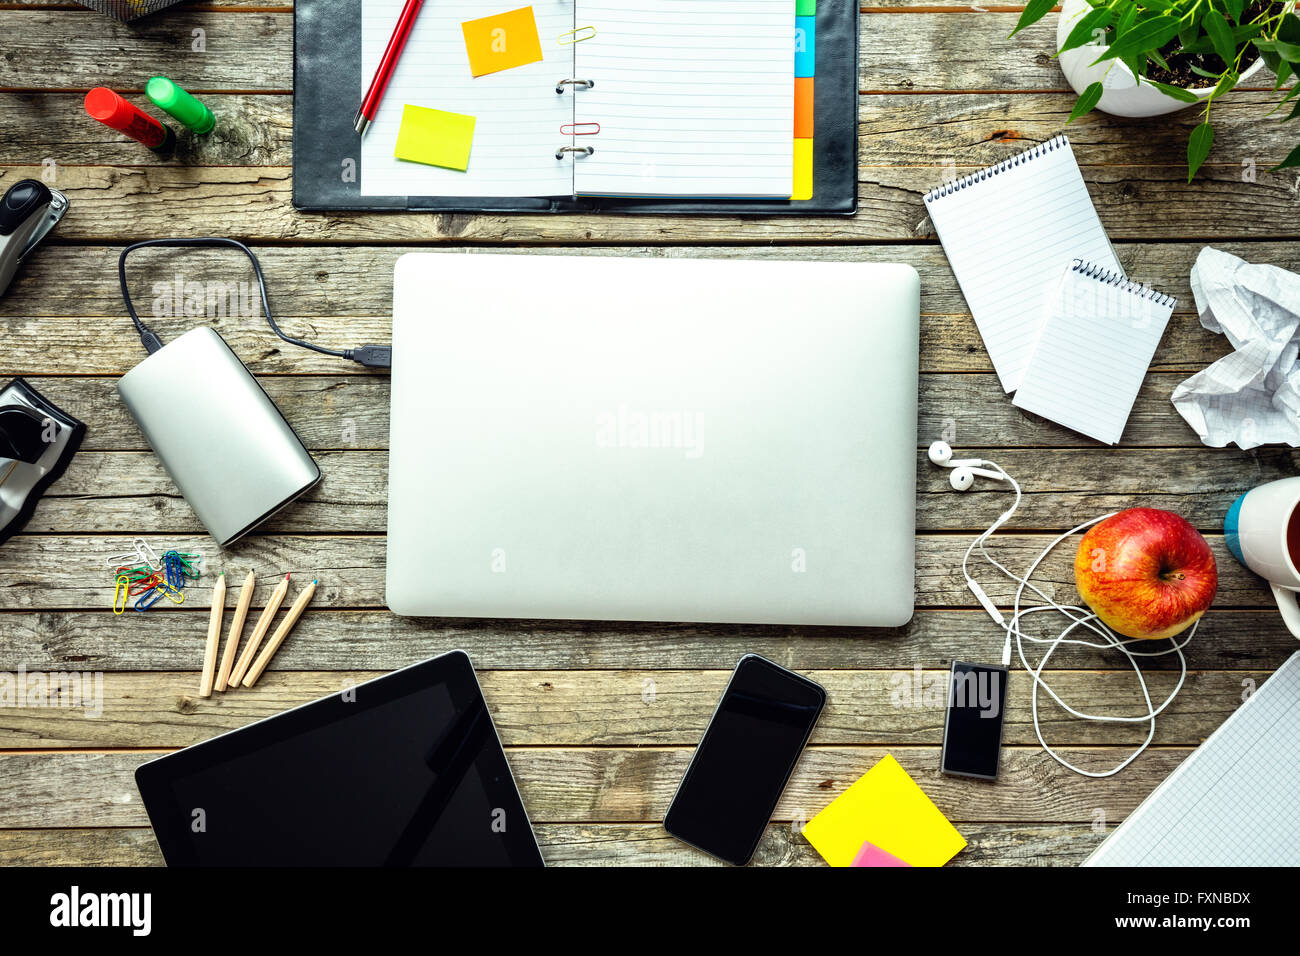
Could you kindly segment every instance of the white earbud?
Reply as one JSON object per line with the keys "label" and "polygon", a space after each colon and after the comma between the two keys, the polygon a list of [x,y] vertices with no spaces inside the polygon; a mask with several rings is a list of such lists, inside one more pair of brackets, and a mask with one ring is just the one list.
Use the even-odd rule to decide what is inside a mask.
{"label": "white earbud", "polygon": [[967,491],[973,486],[975,477],[985,477],[997,480],[1003,480],[1003,475],[991,470],[966,466],[962,465],[954,468],[950,477],[950,484],[953,489],[959,491]]}
{"label": "white earbud", "polygon": [[928,455],[930,461],[934,464],[942,467],[955,468],[966,466],[977,466],[983,464],[982,460],[974,459],[953,460],[953,451],[947,443],[942,441],[936,441],[929,446]]}

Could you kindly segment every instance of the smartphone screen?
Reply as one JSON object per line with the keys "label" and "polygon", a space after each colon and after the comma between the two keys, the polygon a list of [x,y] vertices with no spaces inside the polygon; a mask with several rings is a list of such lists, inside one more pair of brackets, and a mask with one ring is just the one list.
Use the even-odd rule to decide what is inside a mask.
{"label": "smartphone screen", "polygon": [[665,816],[664,827],[675,837],[731,864],[744,865],[752,856],[825,703],[825,691],[820,685],[757,655],[746,655],[738,664]]}
{"label": "smartphone screen", "polygon": [[1003,728],[1008,668],[953,661],[952,666],[940,768],[944,773],[995,780],[998,774]]}

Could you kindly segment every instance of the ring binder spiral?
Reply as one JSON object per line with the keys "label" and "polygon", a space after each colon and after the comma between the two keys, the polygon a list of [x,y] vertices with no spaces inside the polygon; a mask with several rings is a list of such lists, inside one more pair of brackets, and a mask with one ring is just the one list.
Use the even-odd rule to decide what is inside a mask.
{"label": "ring binder spiral", "polygon": [[1172,309],[1176,302],[1176,298],[1160,292],[1144,284],[1129,280],[1126,276],[1080,259],[1074,259],[1071,266],[1072,271],[1079,273],[1089,278],[1117,288],[1122,291],[1151,301]]}
{"label": "ring binder spiral", "polygon": [[555,156],[557,160],[562,159],[565,153],[572,153],[587,156],[593,155],[595,151],[593,147],[579,147],[567,146],[556,149]]}
{"label": "ring binder spiral", "polygon": [[563,95],[565,85],[570,85],[577,89],[590,89],[595,87],[594,81],[584,79],[566,78],[557,82],[555,89],[555,93]]}
{"label": "ring binder spiral", "polygon": [[1023,164],[1062,147],[1068,147],[1070,141],[1063,133],[1044,142],[995,164],[939,186],[924,195],[924,202],[929,203],[938,198],[949,195],[959,190],[999,175],[1007,170]]}

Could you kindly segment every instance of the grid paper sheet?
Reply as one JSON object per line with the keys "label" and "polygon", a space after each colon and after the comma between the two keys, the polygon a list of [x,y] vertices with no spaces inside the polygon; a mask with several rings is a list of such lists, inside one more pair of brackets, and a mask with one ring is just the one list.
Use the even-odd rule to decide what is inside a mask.
{"label": "grid paper sheet", "polygon": [[1044,296],[1074,259],[1083,259],[1122,276],[1122,270],[1096,212],[1067,138],[1062,135],[1002,162],[935,189],[925,196],[925,205],[1005,392],[1016,391],[1040,332]]}
{"label": "grid paper sheet", "polygon": [[1186,759],[1082,865],[1089,866],[1295,866],[1300,863],[1300,654],[1293,654],[1221,727]]}

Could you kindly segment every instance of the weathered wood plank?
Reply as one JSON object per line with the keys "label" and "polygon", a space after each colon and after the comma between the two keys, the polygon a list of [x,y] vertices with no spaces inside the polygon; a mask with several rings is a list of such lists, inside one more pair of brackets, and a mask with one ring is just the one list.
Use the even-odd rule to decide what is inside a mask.
{"label": "weathered wood plank", "polygon": [[[1121,820],[1192,751],[1186,748],[1150,748],[1117,777],[1086,779],[1059,766],[1037,748],[1008,747],[1003,750],[1000,779],[997,785],[945,776],[938,771],[939,747],[930,747],[811,747],[804,754],[772,818],[778,821],[807,820],[880,759],[891,752],[939,808],[960,829],[964,820],[992,823],[1092,823],[1100,812],[1108,823]],[[694,747],[587,748],[508,748],[507,755],[531,820],[541,823],[660,822],[692,754]],[[13,753],[0,755],[0,828],[133,827],[148,823],[132,775],[135,767],[159,754],[132,751],[101,753]],[[1113,765],[1123,752],[1118,748],[1061,748],[1066,759],[1085,767]]]}
{"label": "weathered wood plank", "polygon": [[[156,166],[290,166],[292,162],[292,98],[287,94],[207,94],[203,99],[221,120],[210,135],[181,137],[173,157],[160,156],[84,116],[81,92],[0,92],[0,126],[10,134],[0,145],[0,164],[54,163],[42,170],[57,181],[58,166],[83,165],[92,157],[95,165]],[[858,162],[863,166],[902,165],[933,167],[992,164],[1063,132],[1076,99],[1072,93],[889,93],[861,95]],[[1142,123],[1097,112],[1069,125],[1068,136],[1080,165],[1163,165],[1184,154],[1188,135],[1201,117],[1194,109]],[[1281,97],[1273,92],[1237,91],[1216,103],[1213,163],[1265,169],[1280,161],[1294,144],[1284,125],[1260,121]],[[149,109],[143,94],[129,94],[127,99]]]}
{"label": "weathered wood plank", "polygon": [[[547,866],[722,866],[717,861],[671,837],[659,824],[537,824],[534,829]],[[0,830],[0,863],[11,866],[160,866],[164,864],[151,830],[147,828],[114,828],[110,829]],[[967,823],[961,830],[969,845],[948,865],[955,866],[1012,866],[1073,865],[1082,861],[1103,837],[1085,825],[1010,826],[999,824]],[[772,824],[760,843],[752,865],[825,865],[815,850],[790,825]]]}
{"label": "weathered wood plank", "polygon": [[[945,434],[969,448],[1030,447],[1081,447],[1103,452],[1092,439],[1018,409],[1005,397],[995,376],[985,373],[925,373],[920,380],[918,448],[927,447],[936,436]],[[338,450],[383,451],[389,442],[389,379],[382,375],[264,376],[263,386],[312,452]],[[28,377],[28,382],[46,397],[88,425],[82,451],[146,451],[150,448],[116,394],[116,379],[105,377]],[[1121,443],[1126,447],[1195,447],[1200,443],[1171,406],[1170,395],[1185,373],[1150,373],[1139,395]],[[66,492],[62,484],[53,493]]]}
{"label": "weathered wood plank", "polygon": [[[963,420],[978,413],[969,405],[954,405],[955,432],[964,454],[989,455],[1019,481],[1030,499],[1005,526],[1009,529],[1069,528],[1081,518],[1081,499],[1095,515],[1138,505],[1176,511],[1201,529],[1217,530],[1234,500],[1254,485],[1300,473],[1300,450],[1274,446],[1247,451],[1191,445],[1196,436],[1170,411],[1165,418],[1170,444],[1189,445],[1179,450],[1074,448],[1053,450],[1002,448],[986,452],[961,440]],[[26,528],[26,533],[114,533],[126,529],[148,528],[153,535],[191,535],[203,531],[200,523],[152,452],[87,452],[76,455],[62,478],[43,497]],[[262,533],[309,533],[325,529],[339,533],[364,533],[384,528],[387,520],[387,451],[318,451],[315,456],[325,476],[318,486],[261,526]],[[986,524],[1009,505],[1009,490],[996,482],[981,483],[958,499],[950,488],[948,471],[935,467],[918,451],[917,529],[922,532],[961,531],[986,518]],[[349,427],[340,420],[340,434]]]}
{"label": "weathered wood plank", "polygon": [[[218,568],[241,575],[251,567],[259,577],[255,604],[259,605],[286,571],[298,578],[320,577],[313,608],[360,609],[384,607],[385,539],[379,535],[255,535],[241,540],[227,552],[218,554],[207,536],[178,535],[168,538],[150,531],[145,533],[160,552],[166,547],[205,552],[208,560],[203,578],[186,588],[185,608],[156,609],[147,616],[184,622],[190,609],[207,609],[211,583]],[[128,545],[127,536],[19,535],[5,543],[0,574],[0,610],[108,609],[112,598],[112,582],[104,558]],[[960,559],[974,534],[921,535],[917,539],[916,586],[918,607],[976,607],[960,572]],[[1261,581],[1232,558],[1219,534],[1206,534],[1219,566],[1218,608],[1272,608],[1273,599]],[[1034,583],[1060,601],[1075,602],[1073,550],[1065,543],[1041,564]],[[1009,534],[995,536],[989,549],[1011,568],[1025,568],[1055,536],[1047,533]],[[1006,498],[989,496],[958,500],[952,507],[972,516],[987,513],[989,523],[1006,505]],[[995,572],[980,564],[975,567],[993,598],[1009,604],[1014,588],[1001,586]],[[187,625],[200,635],[202,628],[195,619]]]}
{"label": "weathered wood plank", "polygon": [[[0,749],[83,749],[188,746],[382,675],[373,671],[316,671],[270,674],[255,687],[199,699],[197,672],[109,673],[100,677],[40,676],[40,687],[15,707],[0,694]],[[516,746],[597,746],[696,745],[731,674],[724,670],[484,671],[478,676],[503,743]],[[812,739],[812,744],[933,745],[941,744],[949,671],[919,669],[911,670],[837,670],[804,672],[826,688],[829,700]],[[1155,745],[1198,745],[1237,709],[1244,695],[1268,679],[1266,671],[1195,671],[1156,726]],[[1139,687],[1132,673],[1063,671],[1053,674],[1050,685],[1064,698],[1094,713],[1125,715],[1141,709]],[[1137,746],[1145,739],[1149,725],[1088,722],[1073,719],[1045,699],[1039,722],[1045,738],[1057,744]],[[1028,678],[1018,674],[1011,679],[1003,741],[1007,746],[1035,744]],[[1153,701],[1162,702],[1178,683],[1177,671],[1153,672],[1148,682]]]}
{"label": "weathered wood plank", "polygon": [[[123,313],[116,268],[121,247],[53,245],[34,253],[0,303],[0,316],[7,328],[6,348],[0,358],[0,374],[66,373],[120,375],[138,363],[143,352]],[[251,276],[240,259],[214,252],[145,251],[132,259],[133,294],[142,312],[164,338],[174,337],[201,320],[216,327],[254,372],[347,374],[351,364],[284,345],[273,337],[260,315]],[[256,250],[267,274],[272,307],[290,331],[336,347],[391,340],[392,270],[397,257],[416,248],[405,245],[394,247],[261,247]],[[682,247],[475,249],[452,252],[668,257],[729,257],[908,263],[918,270],[922,285],[922,366],[925,371],[991,371],[991,366],[944,254],[937,245],[888,246]],[[1116,247],[1128,275],[1178,297],[1178,308],[1153,363],[1156,369],[1197,370],[1226,353],[1226,340],[1201,328],[1195,317],[1188,275],[1202,244],[1120,244]],[[1249,260],[1300,271],[1300,246],[1293,242],[1224,242],[1215,245]],[[189,304],[203,315],[180,315],[187,302],[175,303],[177,278],[194,293],[201,284],[206,294],[189,296]],[[83,332],[88,323],[109,333],[89,342]]]}
{"label": "weathered wood plank", "polygon": [[[676,217],[592,215],[505,215],[352,213],[300,214],[291,207],[290,169],[283,167],[62,167],[57,181],[75,207],[94,207],[95,216],[69,215],[60,226],[61,238],[98,242],[169,235],[200,236],[212,232],[211,222],[231,223],[233,235],[241,239],[331,243],[362,242],[470,242],[743,243],[857,241],[913,241],[934,236],[921,197],[945,178],[937,167],[860,167],[858,216],[837,218],[771,217],[743,220],[725,217]],[[1295,171],[1259,172],[1256,183],[1243,183],[1238,158],[1230,166],[1205,165],[1193,184],[1187,184],[1183,163],[1121,167],[1093,166],[1082,169],[1102,222],[1112,239],[1286,238],[1293,223],[1297,200]],[[42,174],[39,165],[0,167],[0,186]],[[978,167],[958,165],[951,170],[960,177]],[[174,215],[183,206],[186,216]]]}
{"label": "weathered wood plank", "polygon": [[[433,619],[401,618],[385,611],[347,611],[312,609],[278,653],[265,681],[272,681],[279,672],[368,668],[393,670],[457,648],[467,651],[478,669],[673,670],[684,666],[728,671],[744,653],[757,653],[797,670],[856,668],[892,669],[909,662],[940,669],[954,659],[993,656],[1000,646],[1000,635],[981,610],[920,610],[906,627],[886,629],[675,624]],[[105,610],[61,612],[0,612],[0,670],[180,671],[190,669],[202,658],[206,609],[197,605],[180,617],[153,613],[120,621]],[[1276,669],[1296,648],[1274,609],[1246,611],[1215,609],[1205,617],[1186,654],[1193,669]],[[1052,668],[1127,667],[1119,655],[1065,646],[1053,655]],[[1148,658],[1144,671],[1176,669],[1174,657]]]}
{"label": "weathered wood plank", "polygon": [[[139,77],[142,62],[192,91],[288,91],[293,87],[292,14],[181,8],[162,16],[144,18],[128,26],[108,18],[90,18],[80,11],[48,10],[13,10],[5,16],[10,48],[0,66],[0,89],[87,89],[102,82],[104,76]],[[957,17],[940,13],[863,16],[860,37],[859,89],[872,90],[970,89],[1066,89],[1066,84],[1052,56],[1055,22],[1050,18],[1012,39],[1007,38],[1018,17],[1013,13],[990,13]],[[99,40],[94,57],[68,58],[66,38],[93,31]],[[206,50],[195,52],[193,30],[204,30]],[[144,76],[138,84],[119,83],[125,90],[142,90]]]}

